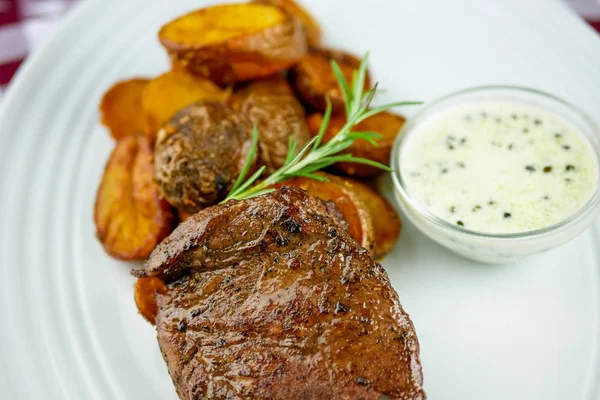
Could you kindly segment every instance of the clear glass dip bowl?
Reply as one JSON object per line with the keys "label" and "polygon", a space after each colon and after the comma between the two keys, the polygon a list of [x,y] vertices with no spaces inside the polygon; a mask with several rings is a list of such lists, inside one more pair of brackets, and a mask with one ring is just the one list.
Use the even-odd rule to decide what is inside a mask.
{"label": "clear glass dip bowl", "polygon": [[400,166],[400,159],[405,141],[419,125],[443,109],[461,104],[482,101],[515,101],[535,105],[559,116],[572,123],[588,140],[593,150],[600,170],[600,129],[585,113],[563,100],[547,93],[523,87],[509,86],[486,86],[472,88],[453,93],[427,104],[413,117],[406,123],[396,140],[391,155],[391,165],[394,170],[393,175],[395,196],[406,217],[421,231],[435,241],[453,251],[467,258],[486,263],[501,264],[517,261],[527,256],[546,251],[556,247],[572,239],[584,230],[594,219],[600,210],[600,182],[598,182],[595,192],[586,204],[565,220],[545,228],[518,233],[498,234],[469,230],[439,218],[416,200],[407,189]]}

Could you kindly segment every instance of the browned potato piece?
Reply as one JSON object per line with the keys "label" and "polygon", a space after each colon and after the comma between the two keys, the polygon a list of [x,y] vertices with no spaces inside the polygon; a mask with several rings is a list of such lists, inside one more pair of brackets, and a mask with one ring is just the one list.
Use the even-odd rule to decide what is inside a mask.
{"label": "browned potato piece", "polygon": [[363,199],[358,195],[353,186],[353,182],[329,174],[319,173],[331,180],[328,182],[323,182],[308,178],[298,177],[283,182],[275,186],[277,188],[284,186],[291,186],[298,187],[325,201],[332,201],[337,206],[348,225],[348,233],[363,247],[373,254],[375,246],[375,238],[371,216]]}
{"label": "browned potato piece", "polygon": [[186,106],[199,101],[225,101],[229,94],[213,83],[207,80],[189,75],[189,74],[179,71],[170,71],[161,75],[149,82],[143,93],[142,104],[146,118],[146,131],[153,139],[161,126],[165,123],[179,110]]}
{"label": "browned potato piece", "polygon": [[315,19],[306,10],[293,0],[255,0],[256,3],[272,4],[280,8],[290,15],[298,19],[304,28],[309,46],[314,47],[319,46],[321,41],[321,28]]}
{"label": "browned potato piece", "polygon": [[[405,118],[399,115],[387,112],[382,112],[363,121],[354,127],[352,131],[368,131],[381,133],[383,137],[377,140],[378,146],[376,147],[364,140],[360,139],[356,140],[344,153],[350,153],[357,157],[365,158],[389,165],[390,154],[395,138],[405,122]],[[347,175],[359,178],[373,177],[381,173],[381,170],[372,166],[355,163],[341,162],[334,165],[335,169]],[[326,132],[324,136],[324,142],[327,142],[333,138],[346,123],[346,118],[342,116],[336,116],[331,118]],[[321,114],[314,114],[309,116],[307,122],[312,135],[317,135],[323,118]]]}
{"label": "browned potato piece", "polygon": [[171,232],[174,219],[173,211],[167,202],[160,198],[158,189],[153,180],[151,144],[147,138],[142,136],[128,136],[119,140],[106,166],[97,194],[94,212],[97,236],[108,253],[114,257],[124,260],[134,260],[145,259],[159,242]]}
{"label": "browned potato piece", "polygon": [[185,69],[180,65],[180,63],[176,61],[177,60],[170,58],[171,71],[182,73],[187,73]]}
{"label": "browned potato piece", "polygon": [[161,279],[154,277],[142,277],[137,280],[134,289],[134,299],[139,312],[148,322],[155,324],[155,321],[158,309],[156,301],[156,294],[166,294],[168,289]]}
{"label": "browned potato piece", "polygon": [[162,27],[159,33],[159,39],[174,60],[189,72],[204,77],[221,84],[250,80],[264,77],[285,69],[294,64],[306,53],[307,45],[305,32],[298,20],[277,7],[271,5],[254,3],[242,3],[213,6],[189,13],[170,22]]}
{"label": "browned potato piece", "polygon": [[277,76],[271,78],[253,82],[238,92],[234,97],[233,107],[246,115],[252,123],[257,125],[260,136],[261,163],[267,166],[270,173],[284,164],[288,149],[289,137],[293,138],[298,145],[298,149],[302,148],[311,138],[306,122],[305,111],[296,98],[287,81],[281,77]]}
{"label": "browned potato piece", "polygon": [[251,149],[252,139],[252,125],[246,116],[221,103],[197,103],[180,110],[171,119],[159,132],[155,147],[154,176],[165,198],[176,208],[187,213],[194,213],[205,207],[216,204],[226,196],[240,173]]}
{"label": "browned potato piece", "polygon": [[144,114],[142,108],[142,93],[150,80],[137,78],[115,83],[104,95],[100,103],[101,121],[110,131],[112,136],[117,140],[129,135],[144,132],[145,124]]}
{"label": "browned potato piece", "polygon": [[184,222],[193,215],[195,214],[191,213],[188,213],[184,211],[178,210],[179,221],[180,223]]}
{"label": "browned potato piece", "polygon": [[[333,59],[338,63],[343,74],[350,85],[352,81],[353,71],[359,68],[361,60],[355,56],[344,52],[327,49],[311,49],[309,53],[302,58],[298,64],[293,67],[290,71],[291,80],[296,92],[302,101],[315,111],[323,113],[326,108],[326,102],[325,97],[329,95],[332,105],[332,110],[334,115],[341,115],[345,114],[345,108],[343,96],[336,78],[332,70],[330,61]],[[370,89],[371,85],[370,77],[367,75],[364,86],[365,90]]]}
{"label": "browned potato piece", "polygon": [[349,180],[355,192],[363,201],[370,215],[373,224],[375,239],[375,258],[380,259],[392,250],[400,233],[402,224],[400,219],[392,205],[382,196],[368,186],[362,183],[353,180]]}

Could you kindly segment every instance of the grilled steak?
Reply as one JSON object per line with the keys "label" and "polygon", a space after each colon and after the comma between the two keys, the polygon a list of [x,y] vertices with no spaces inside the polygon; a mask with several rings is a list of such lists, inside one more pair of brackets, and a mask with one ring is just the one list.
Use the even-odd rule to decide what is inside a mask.
{"label": "grilled steak", "polygon": [[157,294],[158,311],[157,320],[158,341],[180,399],[233,398],[301,399],[424,399],[418,342],[412,322],[403,310],[384,270],[347,234],[338,214],[330,206],[299,189],[285,187],[276,192],[248,200],[230,202],[203,210],[183,223],[155,250],[142,270],[134,271],[136,276],[159,276],[168,284],[168,294]]}

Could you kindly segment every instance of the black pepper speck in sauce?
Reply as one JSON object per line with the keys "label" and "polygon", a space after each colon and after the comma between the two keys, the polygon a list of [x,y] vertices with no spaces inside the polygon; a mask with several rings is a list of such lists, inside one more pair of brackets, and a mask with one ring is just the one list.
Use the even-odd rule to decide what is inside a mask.
{"label": "black pepper speck in sauce", "polygon": [[558,222],[574,211],[566,208],[585,204],[597,185],[598,168],[591,149],[582,135],[562,118],[531,104],[492,102],[481,101],[477,104],[465,104],[439,112],[439,118],[434,114],[422,128],[408,133],[420,138],[407,143],[419,143],[418,147],[405,146],[400,156],[400,169],[420,172],[419,176],[409,173],[404,175],[409,192],[436,215],[452,223],[475,231],[509,233],[541,228]]}

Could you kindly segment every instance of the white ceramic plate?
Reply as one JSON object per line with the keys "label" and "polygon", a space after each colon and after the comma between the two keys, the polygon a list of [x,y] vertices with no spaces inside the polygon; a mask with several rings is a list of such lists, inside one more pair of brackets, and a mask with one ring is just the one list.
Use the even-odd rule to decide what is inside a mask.
{"label": "white ceramic plate", "polygon": [[[94,237],[92,210],[97,185],[113,142],[98,121],[97,104],[104,90],[117,80],[133,76],[152,76],[167,69],[168,61],[155,36],[160,25],[178,14],[209,3],[203,0],[155,1],[137,0],[95,0],[78,8],[50,44],[30,58],[3,100],[0,120],[0,399],[176,399],[176,395],[156,343],[154,329],[137,314],[132,297],[133,278],[128,273],[130,265],[109,258]],[[521,264],[498,267],[476,265],[457,257],[406,225],[397,248],[383,263],[405,307],[413,319],[421,344],[425,387],[431,399],[599,399],[600,220],[595,225],[569,244]],[[450,91],[469,86],[494,83],[522,84],[553,92],[587,111],[600,123],[600,38],[558,2],[539,0],[507,0],[492,2],[477,0],[370,0],[320,1],[306,1],[324,25],[328,43],[361,53],[371,50],[373,71],[387,92],[384,98],[429,100]]]}

